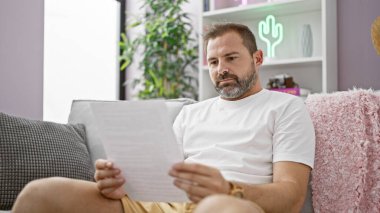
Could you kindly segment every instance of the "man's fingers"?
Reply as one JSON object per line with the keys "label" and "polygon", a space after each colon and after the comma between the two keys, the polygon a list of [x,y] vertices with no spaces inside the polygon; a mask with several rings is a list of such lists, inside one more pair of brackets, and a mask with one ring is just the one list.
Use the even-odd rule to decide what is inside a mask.
{"label": "man's fingers", "polygon": [[97,185],[101,192],[105,194],[111,193],[108,191],[112,191],[112,189],[114,190],[120,187],[125,183],[125,179],[123,178],[106,178],[108,179],[104,179],[97,182]]}
{"label": "man's fingers", "polygon": [[99,160],[96,160],[95,164],[95,168],[98,169],[109,169],[113,168],[113,163],[110,161],[102,159],[97,159]]}
{"label": "man's fingers", "polygon": [[125,196],[126,195],[125,191],[122,187],[120,188],[111,188],[103,190],[101,193],[108,198],[112,199],[119,200]]}
{"label": "man's fingers", "polygon": [[194,203],[198,203],[204,198],[196,196],[188,195],[188,198]]}
{"label": "man's fingers", "polygon": [[112,193],[116,191],[119,187],[114,187],[112,188],[108,188],[101,190],[101,193],[105,195],[111,194]]}
{"label": "man's fingers", "polygon": [[96,179],[94,180],[101,180],[107,178],[115,177],[120,175],[121,173],[120,169],[104,169],[106,170],[102,169],[104,170],[96,170],[94,178]]}
{"label": "man's fingers", "polygon": [[174,185],[183,190],[188,194],[189,200],[191,195],[193,197],[198,197],[202,198],[206,196],[211,194],[211,191],[207,188],[203,187],[203,186],[192,183],[191,182],[178,179],[174,180]]}
{"label": "man's fingers", "polygon": [[212,176],[219,172],[218,171],[218,170],[214,168],[200,164],[194,163],[185,163],[181,162],[173,165],[172,170],[174,172],[183,172],[194,173],[206,176]]}
{"label": "man's fingers", "polygon": [[210,178],[210,177],[192,173],[184,172],[176,172],[173,171],[169,172],[169,175],[176,178],[180,180],[184,180],[189,182],[193,184],[195,183],[195,184],[203,186],[208,186],[212,185],[213,179]]}

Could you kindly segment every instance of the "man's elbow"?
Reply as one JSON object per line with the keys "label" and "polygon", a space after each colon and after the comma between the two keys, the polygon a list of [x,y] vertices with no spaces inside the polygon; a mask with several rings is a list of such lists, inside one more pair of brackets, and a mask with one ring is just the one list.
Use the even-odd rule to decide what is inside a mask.
{"label": "man's elbow", "polygon": [[306,196],[303,197],[298,199],[299,200],[295,203],[294,208],[292,212],[299,213],[300,213],[304,205],[305,200]]}
{"label": "man's elbow", "polygon": [[297,213],[301,212],[302,209],[307,195],[307,187],[304,187],[294,182],[289,182],[288,184],[291,186],[289,192],[292,196],[288,196],[292,198],[288,204],[289,204],[289,212],[293,213]]}

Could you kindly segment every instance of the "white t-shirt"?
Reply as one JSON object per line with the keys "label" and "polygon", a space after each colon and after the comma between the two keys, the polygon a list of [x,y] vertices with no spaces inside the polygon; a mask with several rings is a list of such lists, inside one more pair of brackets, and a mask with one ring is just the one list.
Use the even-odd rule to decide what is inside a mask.
{"label": "white t-shirt", "polygon": [[195,162],[214,167],[220,170],[225,179],[253,184],[268,183],[272,182],[272,167],[274,162],[283,161],[291,161],[306,164],[312,168],[314,163],[315,134],[311,119],[301,98],[291,95],[262,89],[261,91],[253,95],[237,101],[227,101],[217,97],[183,107],[176,119],[173,126],[177,139],[185,154],[186,162]]}

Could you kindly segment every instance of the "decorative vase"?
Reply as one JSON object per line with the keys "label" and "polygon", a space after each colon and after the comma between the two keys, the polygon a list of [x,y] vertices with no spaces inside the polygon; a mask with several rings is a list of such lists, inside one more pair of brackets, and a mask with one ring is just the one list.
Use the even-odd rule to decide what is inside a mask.
{"label": "decorative vase", "polygon": [[311,57],[313,53],[313,39],[312,32],[310,24],[304,24],[302,28],[301,44],[302,50],[302,56],[305,57]]}

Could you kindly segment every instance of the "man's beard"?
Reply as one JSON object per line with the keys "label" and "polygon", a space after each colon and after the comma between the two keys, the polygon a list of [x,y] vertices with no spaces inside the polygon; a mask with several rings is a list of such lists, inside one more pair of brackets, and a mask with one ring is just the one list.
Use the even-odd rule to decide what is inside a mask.
{"label": "man's beard", "polygon": [[[251,70],[247,75],[240,79],[235,75],[227,73],[224,75],[219,75],[217,78],[214,86],[216,90],[222,98],[231,99],[238,98],[244,94],[248,91],[256,84],[257,78],[256,70],[255,70],[253,66]],[[219,86],[219,82],[224,79],[226,79],[229,78],[235,79],[236,82],[232,84],[228,84],[224,86]]]}

